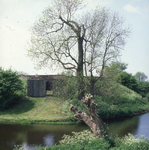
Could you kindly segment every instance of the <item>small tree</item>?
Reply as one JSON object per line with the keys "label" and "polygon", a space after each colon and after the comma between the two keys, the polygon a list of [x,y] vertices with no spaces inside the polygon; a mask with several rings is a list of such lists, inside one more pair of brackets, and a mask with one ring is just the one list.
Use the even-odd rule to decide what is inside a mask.
{"label": "small tree", "polygon": [[136,80],[141,81],[146,81],[146,80],[148,77],[142,72],[137,72],[135,75]]}
{"label": "small tree", "polygon": [[0,72],[0,109],[4,109],[10,106],[21,98],[20,95],[21,97],[24,91],[23,88],[23,84],[21,80],[19,78],[17,74],[18,73],[11,70],[12,69],[6,70],[1,69]]}

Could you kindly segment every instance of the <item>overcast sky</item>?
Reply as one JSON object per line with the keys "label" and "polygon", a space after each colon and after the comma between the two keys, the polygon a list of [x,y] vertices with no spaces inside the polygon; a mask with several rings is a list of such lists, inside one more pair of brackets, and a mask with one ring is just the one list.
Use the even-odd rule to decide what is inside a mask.
{"label": "overcast sky", "polygon": [[[0,66],[5,69],[11,68],[18,71],[22,71],[31,74],[57,74],[57,72],[50,70],[50,68],[38,70],[34,70],[34,63],[27,56],[27,43],[30,39],[30,33],[29,29],[38,18],[38,17],[42,15],[42,11],[50,5],[50,0],[0,0]],[[87,0],[89,7],[94,7],[98,5],[109,8],[114,11],[119,12],[119,14],[125,18],[126,20],[125,24],[131,26],[132,32],[130,38],[126,44],[124,51],[122,52],[121,61],[127,63],[128,67],[127,72],[134,74],[139,71],[144,72],[149,78],[149,0]]]}

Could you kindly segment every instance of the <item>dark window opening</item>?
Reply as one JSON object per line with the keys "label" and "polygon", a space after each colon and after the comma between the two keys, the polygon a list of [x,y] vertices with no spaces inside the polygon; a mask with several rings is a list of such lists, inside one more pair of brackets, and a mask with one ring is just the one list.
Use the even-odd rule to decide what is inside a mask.
{"label": "dark window opening", "polygon": [[53,85],[51,81],[47,81],[46,84],[46,95],[53,95]]}

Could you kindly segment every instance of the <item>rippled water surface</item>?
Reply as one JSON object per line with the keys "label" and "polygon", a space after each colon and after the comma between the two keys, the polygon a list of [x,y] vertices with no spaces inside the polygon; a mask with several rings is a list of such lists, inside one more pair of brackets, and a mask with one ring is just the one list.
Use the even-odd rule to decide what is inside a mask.
{"label": "rippled water surface", "polygon": [[[77,131],[75,132],[81,131],[86,129],[90,129],[87,126],[83,125],[42,125],[38,124],[28,125],[6,124],[0,124],[0,150],[12,150],[14,147],[14,145],[22,144],[25,147],[29,147],[28,149],[30,150],[35,147],[40,145],[45,146],[50,146],[56,143],[60,140],[61,140],[63,135],[66,134],[71,134],[72,131]],[[108,132],[113,134],[117,134],[121,137],[128,134],[129,133],[140,136],[140,135],[144,135],[149,138],[149,112],[145,114],[129,118],[125,118],[116,120],[107,121],[109,129]]]}

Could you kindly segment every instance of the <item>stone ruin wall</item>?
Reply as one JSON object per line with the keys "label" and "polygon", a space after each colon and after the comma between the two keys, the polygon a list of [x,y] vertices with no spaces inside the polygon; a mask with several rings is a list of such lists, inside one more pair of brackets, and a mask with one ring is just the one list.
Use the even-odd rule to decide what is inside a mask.
{"label": "stone ruin wall", "polygon": [[61,92],[57,89],[59,89],[59,85],[57,84],[58,85],[54,85],[54,81],[58,79],[62,79],[62,76],[60,75],[27,75],[23,76],[20,77],[24,77],[27,78],[27,96],[34,97],[42,97],[46,96],[46,83],[48,82],[52,84],[53,95],[59,95],[60,93]]}
{"label": "stone ruin wall", "polygon": [[27,95],[33,97],[42,97],[46,96],[46,90],[45,81],[43,80],[27,80]]}

